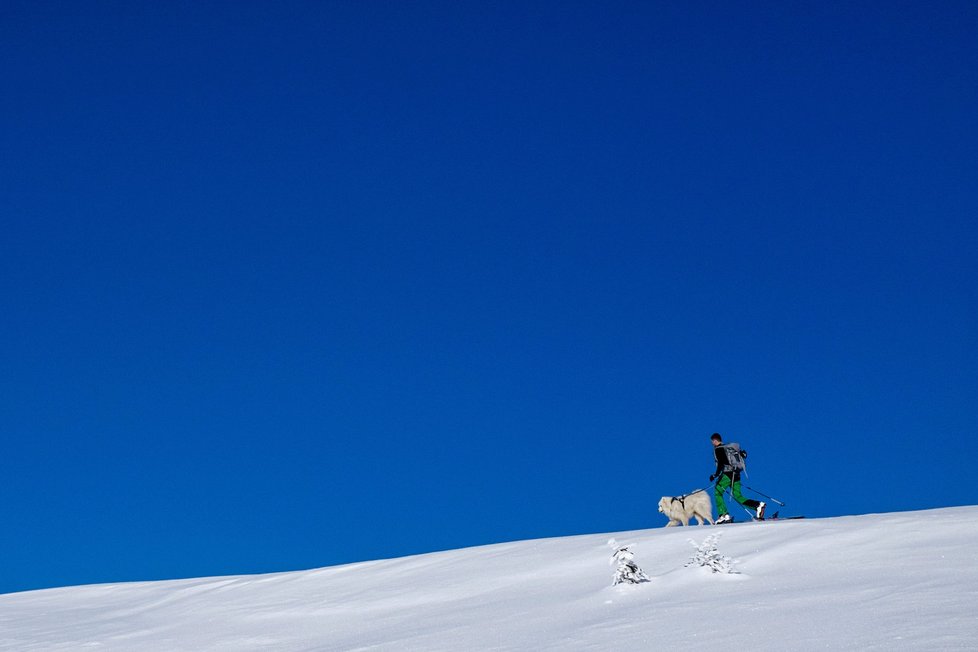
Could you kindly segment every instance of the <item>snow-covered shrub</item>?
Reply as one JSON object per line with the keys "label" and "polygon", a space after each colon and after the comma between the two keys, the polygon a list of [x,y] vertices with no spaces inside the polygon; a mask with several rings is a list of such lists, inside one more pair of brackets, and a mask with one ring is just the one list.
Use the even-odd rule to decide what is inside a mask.
{"label": "snow-covered shrub", "polygon": [[688,541],[696,550],[690,561],[685,564],[685,568],[693,565],[710,568],[715,573],[739,573],[734,568],[734,560],[726,556],[720,554],[717,548],[720,533],[715,533],[706,537],[702,543],[698,543],[690,538]]}
{"label": "snow-covered shrub", "polygon": [[634,554],[630,549],[634,544],[621,545],[614,539],[608,540],[608,545],[615,551],[609,563],[617,563],[614,579],[614,586],[622,583],[637,584],[650,581],[648,577],[637,564],[633,560]]}

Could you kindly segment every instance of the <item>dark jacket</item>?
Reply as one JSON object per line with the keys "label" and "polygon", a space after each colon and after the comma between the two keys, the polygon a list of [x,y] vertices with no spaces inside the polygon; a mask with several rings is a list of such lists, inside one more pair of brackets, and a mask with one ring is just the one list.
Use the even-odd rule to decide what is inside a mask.
{"label": "dark jacket", "polygon": [[[713,477],[720,477],[720,475],[724,473],[724,469],[729,464],[726,450],[721,443],[721,445],[714,448],[714,453],[717,466]],[[740,471],[726,471],[726,475],[731,476],[733,480],[740,480]],[[746,451],[742,451],[743,456],[746,457]]]}

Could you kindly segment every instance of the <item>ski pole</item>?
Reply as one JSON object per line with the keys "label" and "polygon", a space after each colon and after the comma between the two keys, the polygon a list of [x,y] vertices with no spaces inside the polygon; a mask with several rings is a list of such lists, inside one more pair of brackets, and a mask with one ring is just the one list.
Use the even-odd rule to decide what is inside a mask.
{"label": "ski pole", "polygon": [[744,485],[748,490],[752,491],[757,494],[767,498],[772,501],[780,505],[781,506],[785,506],[785,503],[779,500],[761,492],[752,488],[748,486]]}
{"label": "ski pole", "polygon": [[[743,505],[738,503],[738,504],[752,520],[758,520],[754,517],[757,515]],[[733,501],[736,502],[736,500]]]}

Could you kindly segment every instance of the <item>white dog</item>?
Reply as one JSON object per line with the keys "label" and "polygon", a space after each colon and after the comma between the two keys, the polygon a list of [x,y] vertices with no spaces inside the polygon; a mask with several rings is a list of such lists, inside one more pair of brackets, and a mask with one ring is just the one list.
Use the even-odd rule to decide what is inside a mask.
{"label": "white dog", "polygon": [[712,517],[712,502],[706,492],[701,489],[689,495],[673,497],[662,497],[658,505],[659,512],[664,514],[670,519],[666,526],[675,526],[681,524],[685,526],[689,525],[690,520],[695,517],[701,526],[707,520],[711,525],[715,523]]}

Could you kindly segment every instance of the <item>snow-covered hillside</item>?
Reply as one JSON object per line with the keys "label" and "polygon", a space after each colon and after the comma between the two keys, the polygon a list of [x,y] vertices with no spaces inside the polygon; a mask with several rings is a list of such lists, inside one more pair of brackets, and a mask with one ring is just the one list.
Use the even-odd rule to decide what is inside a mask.
{"label": "snow-covered hillside", "polygon": [[[816,650],[977,650],[978,638],[978,506],[929,511],[709,527],[674,528],[512,543],[308,571],[267,575],[77,587],[0,596],[0,650],[236,651],[387,650]],[[735,560],[739,574],[714,574],[702,567],[683,567],[694,551],[689,542],[720,532],[719,551]],[[648,584],[612,586],[610,537],[634,545],[635,560],[652,579]]]}

